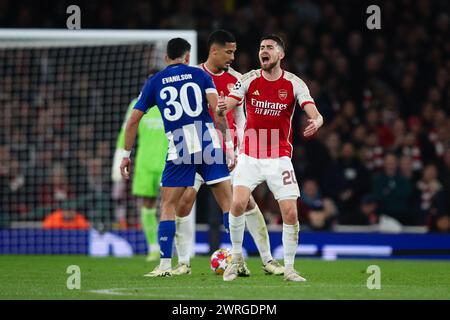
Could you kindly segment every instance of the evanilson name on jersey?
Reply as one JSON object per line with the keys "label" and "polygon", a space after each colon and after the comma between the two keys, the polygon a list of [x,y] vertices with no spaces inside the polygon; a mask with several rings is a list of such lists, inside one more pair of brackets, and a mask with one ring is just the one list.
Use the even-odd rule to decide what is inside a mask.
{"label": "evanilson name on jersey", "polygon": [[169,77],[163,78],[162,79],[162,84],[164,84],[176,82],[185,80],[192,79],[192,74],[180,74],[182,75],[177,75]]}

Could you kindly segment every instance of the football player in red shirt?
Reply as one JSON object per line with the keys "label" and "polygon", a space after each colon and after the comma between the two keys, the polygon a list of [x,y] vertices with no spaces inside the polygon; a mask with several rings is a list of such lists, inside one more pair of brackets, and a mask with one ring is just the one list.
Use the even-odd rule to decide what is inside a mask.
{"label": "football player in red shirt", "polygon": [[300,195],[299,190],[291,160],[293,148],[292,143],[292,118],[297,104],[307,113],[309,123],[304,132],[304,136],[311,136],[323,125],[323,118],[318,111],[306,85],[302,80],[293,74],[282,69],[280,63],[285,55],[285,47],[282,39],[275,35],[270,35],[262,38],[260,43],[259,56],[261,68],[244,74],[224,101],[219,99],[218,114],[239,108],[240,101],[244,99],[247,112],[247,121],[243,141],[235,170],[233,188],[233,201],[229,216],[233,261],[228,266],[223,275],[224,281],[233,281],[238,275],[238,271],[244,263],[242,252],[243,233],[245,225],[244,212],[250,196],[255,187],[265,181],[279,204],[283,220],[283,233],[282,237],[285,269],[284,279],[288,281],[306,281],[293,269],[298,242],[299,225],[297,211],[297,199]]}
{"label": "football player in red shirt", "polygon": [[[208,56],[207,61],[198,66],[209,74],[212,78],[220,96],[227,96],[236,83],[242,75],[230,67],[234,59],[234,54],[236,50],[236,40],[232,34],[224,30],[217,30],[210,35],[208,41]],[[197,174],[195,184],[192,188],[187,188],[179,202],[177,210],[175,243],[178,254],[179,264],[173,269],[172,274],[176,275],[191,274],[190,260],[191,248],[194,230],[192,221],[189,214],[191,210],[198,191],[203,181]],[[255,242],[261,257],[263,264],[263,269],[266,273],[280,275],[284,273],[284,267],[275,260],[272,257],[267,227],[263,216],[251,195],[248,198],[243,212],[248,229]],[[239,150],[243,135],[245,123],[245,116],[243,108],[239,107],[232,112],[227,113],[227,118],[229,127],[232,131],[234,144],[226,145],[225,148],[231,148]],[[238,271],[238,275],[243,276],[248,276],[251,274],[245,264],[242,264]],[[228,213],[223,218],[225,227],[228,232]],[[232,177],[234,171],[230,171]],[[240,101],[236,104],[240,105]]]}

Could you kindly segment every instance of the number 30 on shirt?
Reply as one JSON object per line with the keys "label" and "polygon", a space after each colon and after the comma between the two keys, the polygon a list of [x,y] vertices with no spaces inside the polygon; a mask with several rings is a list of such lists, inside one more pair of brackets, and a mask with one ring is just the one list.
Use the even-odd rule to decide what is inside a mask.
{"label": "number 30 on shirt", "polygon": [[[173,109],[169,108],[164,108],[164,117],[169,121],[175,121],[181,118],[183,114],[183,110],[189,117],[196,117],[200,115],[202,111],[202,106],[203,100],[201,90],[197,84],[193,82],[188,82],[183,84],[179,92],[175,87],[171,86],[165,87],[160,92],[160,98],[165,101],[167,105],[173,107]],[[194,94],[195,100],[195,109],[192,108],[189,102],[188,93],[188,88],[192,88]]]}

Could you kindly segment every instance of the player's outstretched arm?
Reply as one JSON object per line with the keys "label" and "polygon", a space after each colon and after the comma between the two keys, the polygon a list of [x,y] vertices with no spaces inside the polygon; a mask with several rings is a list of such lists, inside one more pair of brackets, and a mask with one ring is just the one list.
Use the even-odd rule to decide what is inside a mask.
{"label": "player's outstretched arm", "polygon": [[130,158],[131,150],[135,142],[137,132],[140,121],[144,114],[141,110],[134,109],[129,119],[128,119],[125,131],[125,144],[120,167],[122,176],[126,179],[129,179],[130,172],[131,166],[131,162]]}
{"label": "player's outstretched arm", "polygon": [[308,103],[304,105],[304,109],[307,114],[309,118],[308,121],[308,125],[305,129],[304,134],[305,137],[308,137],[314,135],[317,131],[323,124],[323,118],[322,116],[317,109],[314,103]]}

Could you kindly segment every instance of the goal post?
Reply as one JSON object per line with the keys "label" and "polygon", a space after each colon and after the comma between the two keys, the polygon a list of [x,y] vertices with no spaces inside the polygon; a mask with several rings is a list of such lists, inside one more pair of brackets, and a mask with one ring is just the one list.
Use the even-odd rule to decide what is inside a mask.
{"label": "goal post", "polygon": [[[197,65],[197,32],[193,30],[119,30],[109,29],[105,30],[99,29],[85,29],[77,30],[55,29],[0,29],[0,48],[13,47],[52,47],[88,45],[122,44],[141,43],[153,43],[157,45],[160,53],[164,53],[165,45],[170,38],[179,37],[186,39],[191,45],[191,65]],[[160,63],[165,63],[162,58]],[[158,57],[164,58],[163,54]]]}
{"label": "goal post", "polygon": [[[108,30],[0,29],[0,102],[2,109],[0,120],[0,173],[0,229],[1,237],[0,252],[20,253],[19,247],[32,248],[23,253],[53,253],[41,242],[42,230],[48,227],[43,221],[53,213],[63,214],[63,221],[75,221],[79,212],[87,221],[90,227],[102,232],[117,231],[130,239],[134,252],[144,253],[145,241],[139,227],[139,204],[131,194],[131,183],[123,184],[120,195],[113,195],[117,188],[111,178],[111,170],[116,142],[130,102],[137,97],[148,75],[163,69],[167,41],[175,37],[185,38],[191,45],[191,65],[197,65],[197,32],[192,30]],[[58,247],[78,245],[65,241],[64,237],[52,236]],[[74,223],[65,230],[83,233],[83,223]],[[119,219],[123,215],[127,217],[128,229],[124,231]],[[48,232],[57,232],[50,227]],[[136,232],[125,232],[134,228]],[[71,253],[64,250],[58,252]]]}

